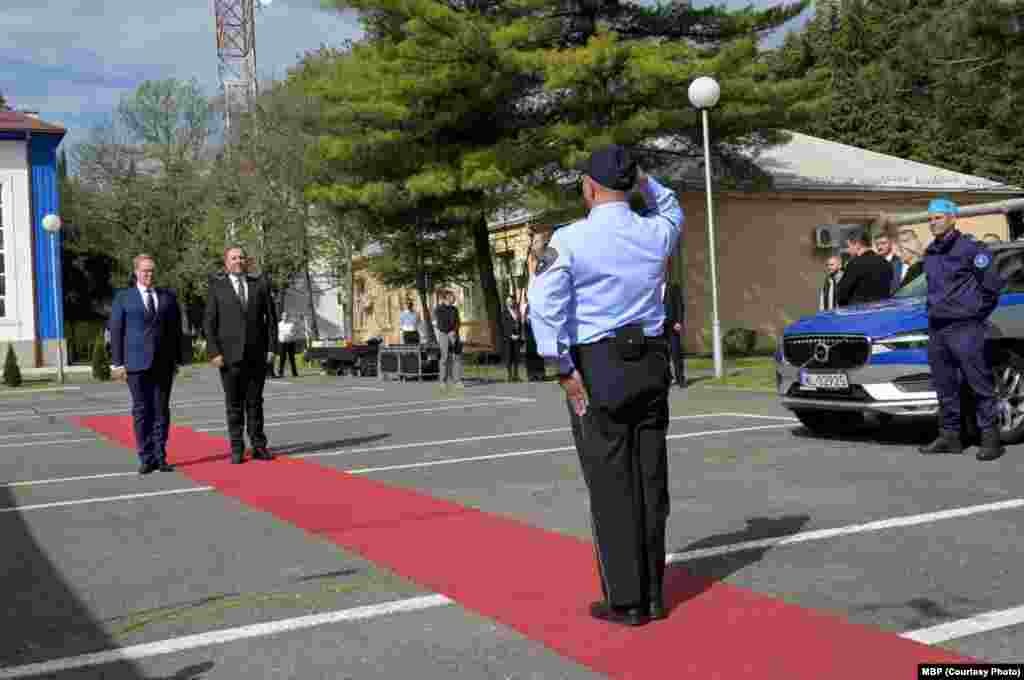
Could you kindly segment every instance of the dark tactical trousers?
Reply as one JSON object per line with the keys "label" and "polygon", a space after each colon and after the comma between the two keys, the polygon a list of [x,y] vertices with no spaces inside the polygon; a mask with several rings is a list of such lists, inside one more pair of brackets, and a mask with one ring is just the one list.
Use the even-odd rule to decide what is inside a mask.
{"label": "dark tactical trousers", "polygon": [[[994,430],[998,429],[997,403],[995,395],[995,381],[985,344],[986,330],[983,323],[976,321],[964,321],[950,324],[938,329],[931,329],[928,356],[932,381],[937,393],[940,405],[940,426],[942,430],[960,433],[964,417],[975,418],[980,431]],[[962,413],[963,402],[976,405],[976,413]],[[969,388],[968,398],[962,401],[963,387]]]}
{"label": "dark tactical trousers", "polygon": [[670,382],[667,342],[663,339],[648,338],[648,349],[643,357],[629,362],[621,358],[612,342],[601,342],[572,348],[574,360],[582,376],[590,399],[587,413],[580,419],[569,405],[573,435],[590,498],[595,548],[605,599],[614,606],[641,605],[662,596],[666,554],[665,534],[669,508],[666,435],[669,419],[667,396]]}

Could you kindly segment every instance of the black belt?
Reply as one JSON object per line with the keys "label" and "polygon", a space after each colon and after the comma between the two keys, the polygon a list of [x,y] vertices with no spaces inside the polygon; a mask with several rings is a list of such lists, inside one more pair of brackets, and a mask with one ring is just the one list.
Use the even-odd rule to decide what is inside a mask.
{"label": "black belt", "polygon": [[[610,335],[601,339],[588,343],[583,343],[572,346],[575,348],[582,347],[589,347],[611,342],[616,339],[614,335]],[[645,334],[645,339],[648,343],[652,342],[666,342],[664,335],[646,336]]]}

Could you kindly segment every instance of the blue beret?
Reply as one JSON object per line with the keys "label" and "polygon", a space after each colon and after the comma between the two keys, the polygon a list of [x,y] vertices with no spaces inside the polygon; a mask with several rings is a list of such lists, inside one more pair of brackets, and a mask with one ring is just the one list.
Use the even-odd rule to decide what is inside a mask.
{"label": "blue beret", "polygon": [[928,209],[928,213],[942,213],[956,215],[957,213],[957,205],[948,199],[934,199],[929,202]]}

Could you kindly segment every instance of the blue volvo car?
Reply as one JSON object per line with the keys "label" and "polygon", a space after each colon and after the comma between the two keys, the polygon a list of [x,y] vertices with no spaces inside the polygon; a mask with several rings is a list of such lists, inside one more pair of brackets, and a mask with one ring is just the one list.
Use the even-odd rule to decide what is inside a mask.
{"label": "blue volvo car", "polygon": [[[927,278],[923,273],[885,301],[842,308],[804,318],[788,326],[779,340],[776,356],[777,390],[783,404],[811,431],[825,435],[852,431],[868,421],[887,421],[899,418],[936,419],[938,412],[937,396],[930,381],[926,303]],[[1007,282],[989,322],[990,343],[987,351],[995,371],[999,401],[999,422],[1001,437],[1006,444],[1024,440],[1024,242],[991,243],[994,263]]]}

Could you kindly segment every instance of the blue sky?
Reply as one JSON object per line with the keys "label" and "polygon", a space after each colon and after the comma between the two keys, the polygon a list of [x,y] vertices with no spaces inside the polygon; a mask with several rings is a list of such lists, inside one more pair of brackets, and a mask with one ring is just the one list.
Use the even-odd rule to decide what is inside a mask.
{"label": "blue sky", "polygon": [[[42,119],[64,125],[69,131],[62,147],[68,147],[87,138],[89,128],[107,119],[121,98],[144,80],[173,77],[185,80],[196,78],[208,95],[217,93],[217,61],[211,0],[0,0],[0,90],[15,109],[39,110]],[[323,44],[334,45],[359,36],[358,24],[353,14],[321,10],[319,0],[277,0],[257,13],[256,25],[257,66],[260,78],[281,78],[302,53]],[[774,0],[727,0],[723,2],[693,2],[698,6],[722,4],[735,7],[771,5]],[[808,16],[801,16],[791,24],[801,25]],[[782,36],[775,36],[768,44],[778,42]]]}

